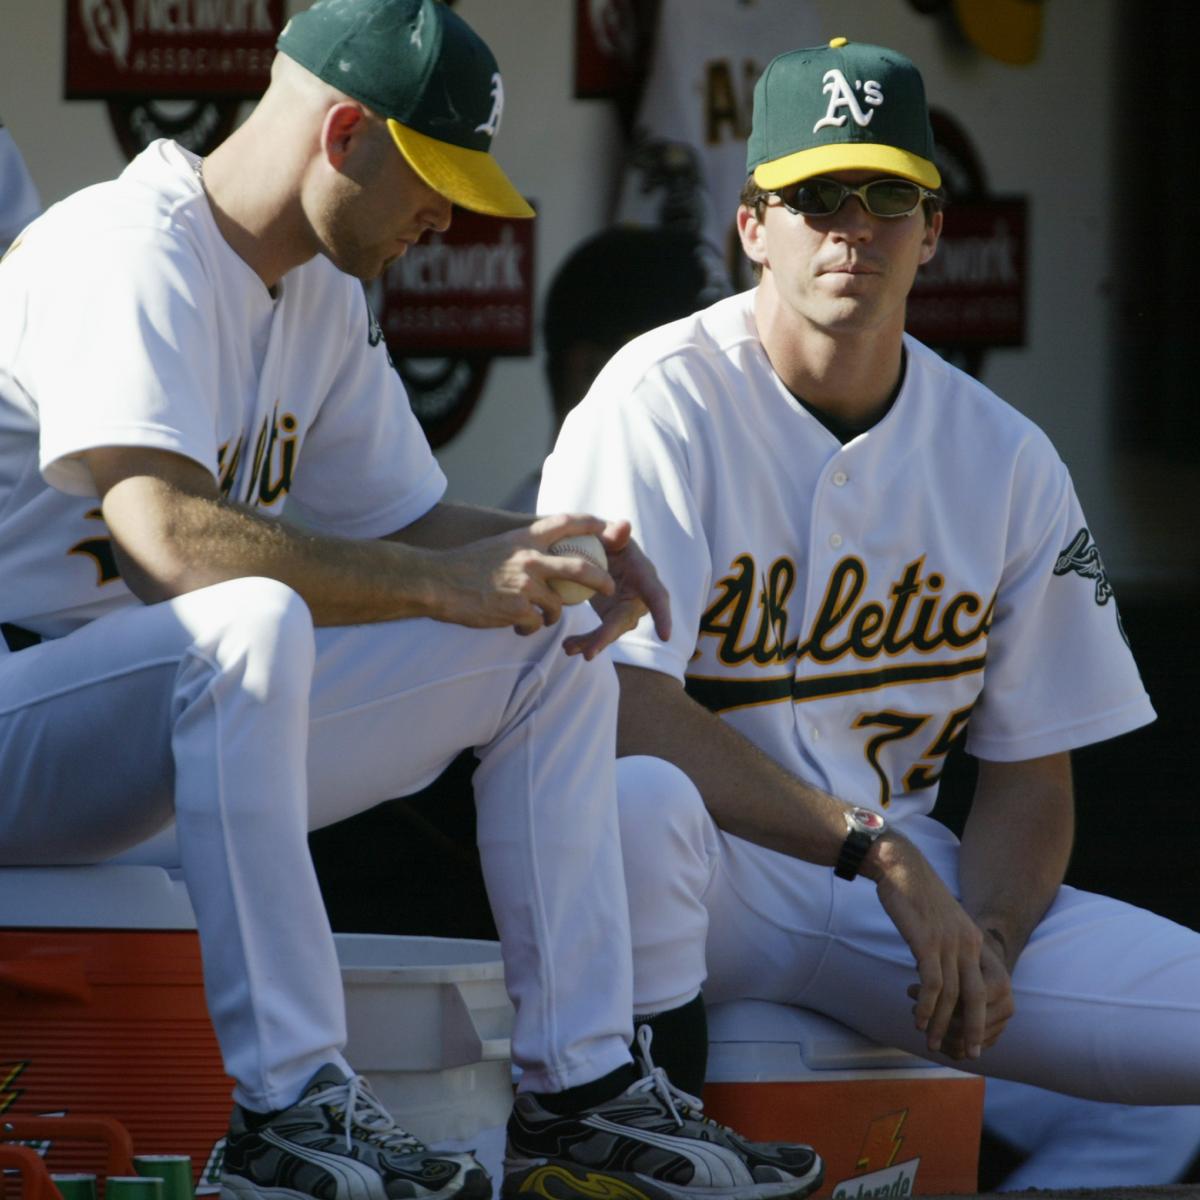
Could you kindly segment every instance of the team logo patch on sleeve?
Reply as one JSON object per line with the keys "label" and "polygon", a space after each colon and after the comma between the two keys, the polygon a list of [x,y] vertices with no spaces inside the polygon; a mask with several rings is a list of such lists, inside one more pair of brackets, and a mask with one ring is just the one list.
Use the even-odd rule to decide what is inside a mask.
{"label": "team logo patch on sleeve", "polygon": [[[1066,548],[1058,556],[1053,569],[1054,576],[1062,576],[1073,572],[1088,580],[1094,581],[1094,599],[1097,606],[1103,607],[1113,598],[1114,590],[1109,580],[1099,551],[1087,528],[1083,527],[1077,533]],[[1118,611],[1117,622],[1122,638],[1129,643]]]}

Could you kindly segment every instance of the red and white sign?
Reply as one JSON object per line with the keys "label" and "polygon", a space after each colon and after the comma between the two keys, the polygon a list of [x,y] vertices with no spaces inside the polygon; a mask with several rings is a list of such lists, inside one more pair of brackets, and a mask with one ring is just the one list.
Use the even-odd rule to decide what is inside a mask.
{"label": "red and white sign", "polygon": [[384,278],[376,313],[393,357],[439,356],[465,353],[522,356],[533,352],[534,220],[492,218],[457,209],[447,232],[430,234],[393,263]]}
{"label": "red and white sign", "polygon": [[107,99],[125,97],[254,99],[261,95],[267,85],[277,37],[284,23],[284,0],[68,0],[66,11],[66,70],[65,95],[66,99]]}
{"label": "red and white sign", "polygon": [[939,348],[1019,346],[1025,344],[1027,259],[1027,204],[1024,198],[957,200],[952,199],[945,211],[943,231],[934,259],[920,269],[908,300],[906,328],[921,341]]}
{"label": "red and white sign", "polygon": [[633,85],[638,62],[641,36],[638,0],[576,0],[575,33],[575,96],[580,99],[617,97]]}

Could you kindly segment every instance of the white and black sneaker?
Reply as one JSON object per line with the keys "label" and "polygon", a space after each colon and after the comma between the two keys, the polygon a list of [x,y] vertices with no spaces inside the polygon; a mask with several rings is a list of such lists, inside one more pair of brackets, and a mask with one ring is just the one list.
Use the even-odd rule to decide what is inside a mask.
{"label": "white and black sneaker", "polygon": [[327,1064],[312,1077],[295,1105],[263,1118],[235,1106],[224,1151],[221,1200],[308,1200],[309,1196],[324,1200],[491,1200],[492,1186],[488,1175],[470,1153],[433,1153],[418,1139],[400,1128],[371,1092],[362,1076],[346,1077],[336,1065]]}
{"label": "white and black sneaker", "polygon": [[823,1161],[810,1147],[797,1144],[752,1142],[703,1115],[701,1101],[673,1087],[661,1068],[653,1067],[649,1059],[649,1028],[638,1030],[646,1074],[618,1096],[580,1113],[564,1116],[549,1113],[532,1094],[518,1094],[510,1120],[501,1196],[513,1200],[528,1193],[546,1200],[579,1200],[601,1196],[639,1196],[654,1200],[774,1200],[810,1195],[823,1182]]}

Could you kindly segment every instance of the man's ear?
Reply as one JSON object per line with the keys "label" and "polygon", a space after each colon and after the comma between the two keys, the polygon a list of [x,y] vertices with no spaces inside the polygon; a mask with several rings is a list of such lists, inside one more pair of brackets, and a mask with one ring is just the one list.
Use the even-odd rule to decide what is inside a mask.
{"label": "man's ear", "polygon": [[740,204],[736,217],[737,230],[744,251],[748,258],[762,266],[768,265],[765,226],[756,209]]}
{"label": "man's ear", "polygon": [[327,110],[321,131],[321,145],[326,158],[332,166],[340,170],[357,141],[365,135],[367,128],[367,117],[361,106],[351,101],[343,101],[333,105]]}
{"label": "man's ear", "polygon": [[936,211],[926,225],[921,249],[920,264],[923,265],[932,259],[936,251],[943,225],[943,215],[942,211]]}

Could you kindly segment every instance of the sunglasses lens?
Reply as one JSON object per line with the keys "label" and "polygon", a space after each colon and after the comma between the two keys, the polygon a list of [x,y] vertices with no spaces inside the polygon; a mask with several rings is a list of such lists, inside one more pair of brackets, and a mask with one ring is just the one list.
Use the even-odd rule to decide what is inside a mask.
{"label": "sunglasses lens", "polygon": [[875,181],[866,186],[865,193],[868,208],[874,215],[882,217],[893,217],[906,215],[914,211],[918,205],[921,197],[920,188],[914,183],[904,180],[888,180]]}
{"label": "sunglasses lens", "polygon": [[826,216],[837,212],[846,196],[857,192],[865,201],[867,209],[876,217],[899,217],[911,214],[919,205],[922,192],[918,185],[907,180],[890,178],[873,181],[860,189],[852,189],[831,178],[815,177],[800,181],[778,191],[779,199],[791,211],[809,216]]}
{"label": "sunglasses lens", "polygon": [[812,216],[829,215],[837,210],[846,192],[836,181],[820,178],[811,178],[799,182],[779,191],[780,198],[786,206],[796,212]]}

